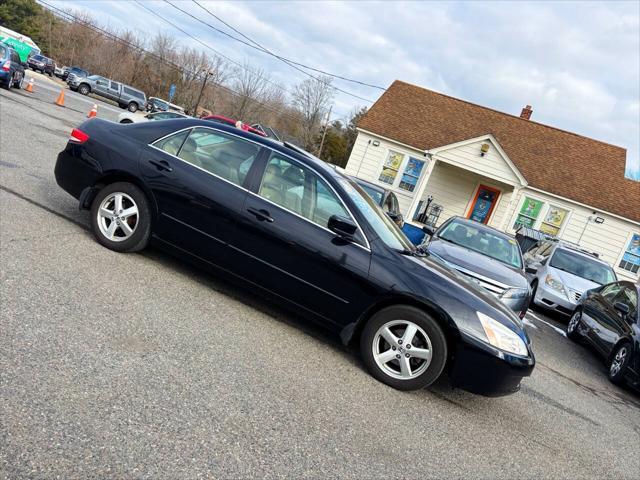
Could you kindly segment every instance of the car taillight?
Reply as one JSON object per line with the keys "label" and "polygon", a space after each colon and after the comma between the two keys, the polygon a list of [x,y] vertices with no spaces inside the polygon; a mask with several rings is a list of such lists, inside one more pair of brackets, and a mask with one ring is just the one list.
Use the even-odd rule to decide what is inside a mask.
{"label": "car taillight", "polygon": [[11,63],[10,60],[7,60],[2,66],[2,71],[10,71],[10,67]]}
{"label": "car taillight", "polygon": [[69,142],[75,143],[78,144],[82,144],[89,140],[89,135],[82,131],[78,129],[73,129],[69,138]]}

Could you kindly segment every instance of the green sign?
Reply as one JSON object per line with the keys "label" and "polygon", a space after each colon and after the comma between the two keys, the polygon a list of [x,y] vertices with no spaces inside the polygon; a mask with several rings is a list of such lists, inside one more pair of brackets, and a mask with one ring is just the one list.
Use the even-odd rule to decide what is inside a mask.
{"label": "green sign", "polygon": [[14,49],[18,54],[22,62],[26,62],[31,51],[32,47],[27,44],[10,37],[4,37],[0,36],[0,42],[2,42]]}
{"label": "green sign", "polygon": [[535,220],[538,216],[544,204],[544,202],[526,197],[520,211],[520,214],[531,218]]}

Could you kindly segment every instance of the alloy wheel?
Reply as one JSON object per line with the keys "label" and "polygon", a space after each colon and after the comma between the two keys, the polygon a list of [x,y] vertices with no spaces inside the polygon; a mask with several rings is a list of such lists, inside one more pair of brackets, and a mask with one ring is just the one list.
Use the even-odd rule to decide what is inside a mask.
{"label": "alloy wheel", "polygon": [[625,362],[627,354],[627,348],[623,345],[617,352],[611,364],[610,369],[610,373],[612,377],[615,377],[620,371]]}
{"label": "alloy wheel", "polygon": [[579,312],[575,312],[571,318],[567,328],[568,333],[573,333],[576,329],[580,321],[581,316]]}
{"label": "alloy wheel", "polygon": [[374,336],[372,347],[373,356],[378,367],[386,374],[394,378],[402,380],[408,380],[418,377],[429,367],[433,354],[431,339],[421,327],[410,321],[404,320],[394,320],[384,324],[379,328]]}
{"label": "alloy wheel", "polygon": [[138,207],[133,199],[127,194],[120,192],[115,192],[108,195],[101,203],[97,213],[97,220],[100,231],[108,240],[118,242],[123,241],[131,237],[135,231],[138,224],[139,214]]}

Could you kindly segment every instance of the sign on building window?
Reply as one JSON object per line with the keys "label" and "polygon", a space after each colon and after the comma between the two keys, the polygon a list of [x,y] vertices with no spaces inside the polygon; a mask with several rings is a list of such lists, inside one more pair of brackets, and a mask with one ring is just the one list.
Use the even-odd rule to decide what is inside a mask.
{"label": "sign on building window", "polygon": [[555,236],[557,236],[564,221],[567,215],[568,211],[564,209],[550,205],[549,209],[540,227],[540,231]]}
{"label": "sign on building window", "polygon": [[632,273],[637,273],[640,269],[640,234],[636,233],[637,234],[633,234],[622,257],[619,267]]}
{"label": "sign on building window", "polygon": [[400,181],[399,188],[411,192],[413,192],[417,183],[425,163],[424,161],[411,157],[410,157],[408,161],[403,174]]}
{"label": "sign on building window", "polygon": [[514,225],[514,229],[517,229],[519,225],[525,226],[526,227],[533,228],[544,204],[542,201],[526,197],[525,196],[525,199],[518,216]]}
{"label": "sign on building window", "polygon": [[387,160],[386,160],[381,173],[379,177],[379,181],[389,184],[393,184],[395,180],[403,160],[403,154],[391,151],[390,150]]}

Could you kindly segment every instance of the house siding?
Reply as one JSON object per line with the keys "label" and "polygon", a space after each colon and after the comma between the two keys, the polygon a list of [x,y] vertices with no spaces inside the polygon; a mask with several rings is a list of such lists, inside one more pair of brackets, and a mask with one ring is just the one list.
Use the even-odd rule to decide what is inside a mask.
{"label": "house siding", "polygon": [[[545,201],[545,205],[538,220],[542,218],[548,205],[553,205],[570,211],[559,234],[560,239],[577,244],[590,251],[598,253],[602,259],[613,266],[619,278],[636,281],[639,276],[618,267],[623,251],[626,247],[632,233],[640,233],[640,226],[630,221],[626,221],[611,215],[531,189],[525,188],[519,192],[507,214],[510,219],[505,228],[508,232],[513,233],[513,226],[525,196]],[[582,234],[588,217],[593,215],[595,210],[595,215],[603,218],[605,223],[599,224],[590,223]]]}

